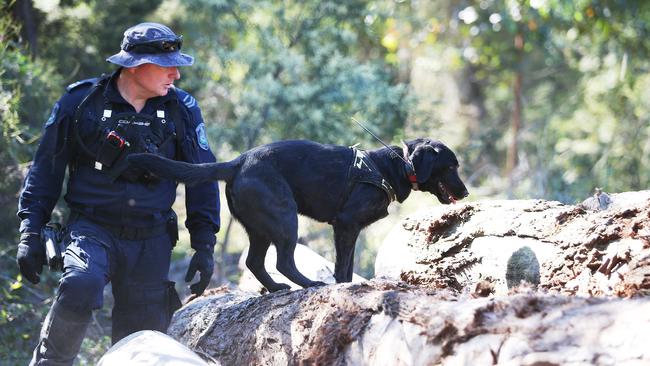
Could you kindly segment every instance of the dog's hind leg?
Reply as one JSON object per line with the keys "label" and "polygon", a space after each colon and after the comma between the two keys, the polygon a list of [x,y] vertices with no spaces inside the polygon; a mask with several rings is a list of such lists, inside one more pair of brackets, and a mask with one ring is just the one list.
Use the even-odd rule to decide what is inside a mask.
{"label": "dog's hind leg", "polygon": [[277,269],[291,281],[305,288],[310,287],[327,285],[323,282],[319,281],[313,281],[301,274],[296,267],[294,256],[296,243],[292,247],[285,245],[277,246],[278,254]]}
{"label": "dog's hind leg", "polygon": [[276,231],[272,239],[276,246],[277,252],[277,258],[276,269],[291,281],[304,288],[308,287],[325,285],[325,283],[318,281],[313,281],[301,274],[297,268],[294,257],[297,240],[297,231],[298,227],[297,218],[297,213],[294,213],[290,221],[286,215],[283,221],[284,226],[282,230]]}
{"label": "dog's hind leg", "polygon": [[266,254],[270,244],[270,241],[255,233],[248,231],[250,245],[248,254],[246,260],[246,265],[257,279],[269,292],[273,292],[286,289],[290,289],[290,285],[275,282],[268,273],[265,268],[264,261]]}
{"label": "dog's hind leg", "polygon": [[361,229],[357,224],[348,224],[337,222],[334,226],[335,245],[336,251],[335,271],[334,276],[337,283],[346,282],[351,282],[353,276],[354,258],[355,244]]}
{"label": "dog's hind leg", "polygon": [[247,265],[262,284],[271,292],[290,287],[286,285],[274,283],[264,268],[264,260],[270,241],[277,247],[277,261],[276,268],[291,281],[303,287],[313,286],[323,284],[308,279],[297,270],[294,259],[294,253],[296,245],[298,225],[297,218],[297,205],[293,197],[291,188],[286,181],[272,170],[261,170],[254,175],[251,173],[235,182],[231,191],[231,210],[236,211],[236,216],[245,226],[249,235],[251,245],[247,260]]}

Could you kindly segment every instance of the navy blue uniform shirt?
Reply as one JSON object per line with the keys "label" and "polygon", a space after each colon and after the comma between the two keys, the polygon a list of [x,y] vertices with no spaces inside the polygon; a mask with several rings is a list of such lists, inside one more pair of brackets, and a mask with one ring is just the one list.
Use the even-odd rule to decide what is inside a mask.
{"label": "navy blue uniform shirt", "polygon": [[[176,198],[176,182],[163,180],[156,184],[133,183],[120,178],[112,182],[107,175],[87,164],[75,163],[79,152],[72,128],[95,128],[84,124],[97,123],[103,111],[93,111],[93,103],[86,103],[79,127],[73,124],[77,107],[89,92],[93,81],[74,83],[55,105],[45,125],[43,135],[20,195],[18,213],[21,220],[20,232],[32,232],[39,233],[44,224],[48,222],[52,211],[61,193],[66,167],[70,170],[65,199],[69,206],[101,211],[102,215],[110,216],[111,224],[139,227],[145,227],[162,223]],[[192,163],[214,162],[215,158],[208,145],[200,109],[192,96],[183,90],[177,88],[169,90],[168,95],[149,99],[140,113],[156,116],[156,111],[164,108],[168,116],[171,98],[178,98],[180,107],[188,112],[182,114],[186,120],[172,122],[184,124],[185,136],[178,159]],[[216,181],[186,187],[186,201],[187,219],[185,224],[189,231],[193,249],[213,249],[215,242],[215,234],[219,229],[219,193]],[[103,92],[114,113],[135,112],[134,108],[124,100],[117,89],[115,79],[121,70],[117,70],[111,77]]]}

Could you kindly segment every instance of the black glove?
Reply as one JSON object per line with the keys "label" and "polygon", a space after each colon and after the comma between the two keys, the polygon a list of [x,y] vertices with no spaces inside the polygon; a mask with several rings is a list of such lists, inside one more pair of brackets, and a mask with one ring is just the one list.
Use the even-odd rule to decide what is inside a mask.
{"label": "black glove", "polygon": [[210,251],[201,249],[203,250],[197,250],[193,256],[190,262],[187,273],[185,277],[185,282],[190,282],[193,278],[197,271],[200,273],[200,277],[199,282],[195,283],[190,286],[191,293],[197,296],[201,295],[207,287],[209,283],[214,270],[214,264],[213,253]]}
{"label": "black glove", "polygon": [[18,245],[17,260],[22,276],[34,284],[40,283],[40,277],[45,261],[45,250],[41,242],[40,234],[30,233],[22,233],[20,238],[20,242]]}

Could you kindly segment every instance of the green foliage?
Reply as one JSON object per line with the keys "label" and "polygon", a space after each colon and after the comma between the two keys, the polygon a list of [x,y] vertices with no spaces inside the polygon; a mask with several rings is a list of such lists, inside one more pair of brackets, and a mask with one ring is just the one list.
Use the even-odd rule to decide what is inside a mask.
{"label": "green foliage", "polygon": [[[0,183],[0,205],[5,208],[0,214],[0,286],[0,349],[3,365],[24,365],[28,363],[40,332],[40,325],[50,307],[58,282],[58,274],[54,274],[45,269],[39,285],[35,286],[22,279],[15,261],[17,245],[17,196],[27,165],[35,150],[44,123],[49,116],[52,105],[65,89],[62,76],[52,67],[53,63],[40,58],[32,59],[20,37],[20,27],[10,18],[12,2],[0,6],[0,173],[4,176]],[[104,333],[90,337],[81,354],[81,359],[90,360],[85,364],[93,364],[107,348]],[[101,354],[97,349],[101,346]]]}
{"label": "green foliage", "polygon": [[39,58],[54,66],[67,84],[82,79],[93,77],[111,71],[115,67],[105,61],[107,57],[119,51],[119,46],[123,36],[123,31],[132,25],[145,21],[154,21],[152,14],[162,1],[156,0],[134,1],[78,1],[63,1],[57,5],[47,2],[39,2],[35,4],[49,7],[38,9],[42,11],[35,14],[40,20],[38,30],[40,36],[37,46]]}
{"label": "green foliage", "polygon": [[38,339],[40,328],[40,324],[49,309],[57,283],[57,277],[45,270],[41,277],[41,283],[37,286],[32,285],[28,282],[23,280],[19,274],[15,261],[16,244],[10,241],[1,241],[0,246],[0,268],[4,268],[0,273],[0,340],[0,353],[2,357],[3,365],[23,365],[28,364],[31,353]]}
{"label": "green foliage", "polygon": [[[179,85],[198,97],[213,145],[221,161],[253,146],[280,139],[301,138],[347,145],[363,141],[368,148],[379,145],[350,120],[352,116],[364,121],[388,142],[426,135],[443,139],[460,155],[463,174],[475,199],[485,196],[536,197],[572,202],[586,198],[597,185],[610,192],[645,189],[650,185],[650,94],[650,25],[650,2],[639,0],[449,0],[431,1],[357,0],[345,1],[199,0],[95,1],[32,1],[37,43],[29,44],[21,37],[13,1],[0,5],[0,173],[0,204],[7,208],[0,216],[0,353],[9,364],[26,364],[56,284],[55,276],[46,273],[43,285],[31,286],[20,279],[14,262],[17,221],[14,216],[20,182],[38,141],[41,127],[67,83],[114,69],[104,58],[118,51],[123,29],[142,21],[162,21],[185,36],[184,51],[196,57],[195,66],[183,69]],[[85,342],[78,362],[93,364],[108,345],[106,306]],[[360,238],[356,264],[364,276],[371,276],[373,257],[367,240],[378,240],[370,234]],[[521,97],[521,125],[515,134],[512,121],[516,97]],[[509,172],[505,159],[515,143],[518,164]],[[321,242],[330,247],[320,253],[332,253],[330,234],[317,225]],[[521,80],[520,93],[515,92],[516,80]],[[179,245],[174,258],[182,255]]]}
{"label": "green foliage", "polygon": [[83,340],[81,348],[82,349],[75,362],[80,365],[96,365],[99,360],[107,351],[111,346],[111,340],[110,336],[106,335],[108,330],[104,330],[102,335],[92,336],[88,336]]}
{"label": "green foliage", "polygon": [[[406,86],[395,82],[393,72],[378,58],[359,58],[363,50],[358,43],[361,38],[368,39],[363,21],[368,1],[339,2],[335,1],[280,2],[266,1],[246,1],[230,2],[190,1],[185,3],[186,8],[178,12],[188,17],[181,21],[197,48],[194,53],[209,66],[190,76],[189,84],[200,90],[200,100],[213,102],[204,103],[204,114],[217,120],[210,130],[220,143],[227,142],[236,150],[244,150],[259,144],[282,139],[304,138],[329,143],[351,144],[358,141],[370,141],[369,137],[350,121],[355,114],[366,120],[385,137],[392,137],[402,126],[408,106],[406,98]],[[211,24],[209,29],[193,29],[188,22]]]}
{"label": "green foliage", "polygon": [[42,62],[38,60],[31,60],[19,40],[19,29],[9,16],[3,6],[0,18],[0,32],[3,41],[0,46],[0,172],[4,178],[0,182],[0,206],[7,208],[0,213],[0,239],[15,239],[17,222],[15,215],[17,205],[16,194],[22,181],[23,171],[21,164],[30,159],[36,142],[39,138],[41,127],[46,119],[56,93],[62,90],[60,77]]}
{"label": "green foliage", "polygon": [[[520,1],[474,1],[407,2],[379,2],[392,16],[386,24],[386,35],[382,44],[394,56],[401,52],[412,56],[399,62],[402,67],[412,67],[415,60],[429,57],[432,51],[443,55],[437,66],[442,72],[456,73],[461,106],[450,114],[442,104],[411,110],[409,118],[410,129],[420,129],[422,114],[443,120],[435,126],[443,128],[455,121],[456,147],[460,152],[466,174],[472,178],[472,184],[517,197],[540,197],[572,202],[583,199],[597,186],[612,191],[645,189],[650,182],[644,168],[648,161],[648,135],[642,87],[649,64],[647,60],[650,44],[646,40],[649,32],[650,4],[643,1],[590,1],[568,2],[556,0]],[[517,134],[519,164],[508,178],[503,175],[506,152],[511,146],[515,79],[521,76],[522,125]]]}

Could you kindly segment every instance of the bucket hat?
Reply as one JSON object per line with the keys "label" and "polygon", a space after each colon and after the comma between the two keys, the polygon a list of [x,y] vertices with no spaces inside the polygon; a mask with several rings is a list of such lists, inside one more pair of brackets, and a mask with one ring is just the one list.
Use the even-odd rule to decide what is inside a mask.
{"label": "bucket hat", "polygon": [[192,65],[194,61],[193,57],[180,52],[182,45],[182,36],[178,36],[169,28],[162,24],[150,22],[147,22],[138,24],[127,29],[124,33],[124,37],[121,43],[121,51],[107,58],[107,61],[123,67],[135,67],[146,63],[150,63],[165,67],[184,66]]}

